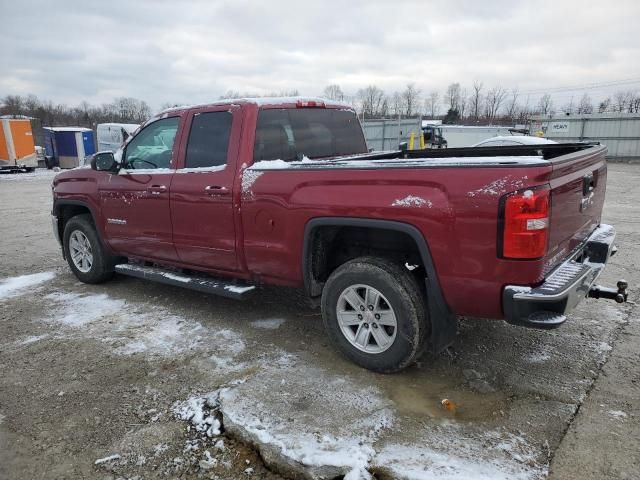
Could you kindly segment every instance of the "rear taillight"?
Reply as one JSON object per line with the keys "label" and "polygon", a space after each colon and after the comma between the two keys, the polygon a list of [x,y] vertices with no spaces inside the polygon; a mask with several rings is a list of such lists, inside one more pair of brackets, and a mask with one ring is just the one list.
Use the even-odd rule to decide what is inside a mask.
{"label": "rear taillight", "polygon": [[506,195],[501,199],[502,225],[502,242],[501,257],[515,259],[535,259],[543,257],[547,251],[550,209],[550,191],[548,186],[544,186],[515,192]]}

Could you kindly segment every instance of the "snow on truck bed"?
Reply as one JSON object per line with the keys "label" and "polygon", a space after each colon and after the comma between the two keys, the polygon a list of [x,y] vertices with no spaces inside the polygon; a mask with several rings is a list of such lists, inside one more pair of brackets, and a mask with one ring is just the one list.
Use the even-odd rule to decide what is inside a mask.
{"label": "snow on truck bed", "polygon": [[539,156],[511,156],[465,157],[398,159],[361,159],[357,156],[326,160],[314,160],[306,158],[300,161],[287,162],[280,159],[259,161],[250,166],[249,170],[279,170],[302,169],[315,169],[364,168],[368,169],[375,168],[414,168],[437,167],[472,166],[494,166],[527,165],[536,166],[549,165],[548,161]]}

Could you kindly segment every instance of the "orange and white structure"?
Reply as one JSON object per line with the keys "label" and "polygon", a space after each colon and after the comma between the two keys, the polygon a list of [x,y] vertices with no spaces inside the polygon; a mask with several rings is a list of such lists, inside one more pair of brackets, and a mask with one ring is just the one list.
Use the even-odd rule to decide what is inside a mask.
{"label": "orange and white structure", "polygon": [[35,149],[34,139],[30,119],[2,118],[0,121],[0,169],[19,170],[31,170],[37,168],[37,157]]}

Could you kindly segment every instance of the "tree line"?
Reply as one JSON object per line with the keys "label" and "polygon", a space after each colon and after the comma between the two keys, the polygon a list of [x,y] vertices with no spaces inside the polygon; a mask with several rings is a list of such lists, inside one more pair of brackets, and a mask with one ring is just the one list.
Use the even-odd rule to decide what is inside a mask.
{"label": "tree line", "polygon": [[[500,86],[486,86],[482,81],[475,81],[467,88],[458,82],[450,83],[444,92],[433,90],[424,92],[413,83],[408,83],[403,90],[388,93],[374,84],[357,90],[354,95],[346,95],[339,84],[328,85],[322,92],[322,97],[350,103],[363,118],[404,117],[422,116],[433,119],[442,119],[444,123],[495,124],[526,124],[532,115],[581,114],[623,112],[640,114],[640,94],[636,91],[619,91],[597,103],[586,93],[560,106],[555,104],[551,94],[534,95],[535,101],[531,100],[531,96],[514,88],[510,89]],[[7,95],[0,99],[0,115],[25,116],[38,119],[43,126],[77,126],[94,128],[96,124],[108,122],[127,123],[142,123],[151,117],[152,111],[145,101],[129,97],[119,97],[112,102],[96,106],[83,101],[76,107],[40,99],[34,95]],[[259,95],[230,90],[219,99],[266,96],[299,96],[299,91],[294,89]],[[165,103],[162,109],[181,105],[177,103]]]}
{"label": "tree line", "polygon": [[94,128],[96,124],[109,122],[126,123],[142,123],[150,118],[152,113],[148,104],[144,101],[129,97],[116,98],[113,102],[103,104],[99,106],[91,105],[85,101],[74,107],[63,104],[56,104],[47,100],[42,100],[34,95],[21,96],[17,95],[8,95],[0,99],[0,115],[17,116],[25,116],[39,120],[43,126],[76,126]]}
{"label": "tree line", "polygon": [[501,86],[486,86],[483,82],[475,81],[469,89],[456,82],[449,84],[443,93],[436,91],[423,92],[413,83],[409,83],[404,90],[388,94],[375,84],[358,90],[354,96],[346,95],[338,84],[327,85],[322,95],[333,100],[346,101],[351,104],[365,117],[408,117],[421,115],[433,119],[442,119],[444,123],[456,123],[460,122],[482,124],[503,123],[507,124],[526,123],[532,115],[553,115],[561,113],[576,114],[609,113],[617,112],[640,113],[640,94],[635,91],[619,91],[596,104],[586,91],[580,98],[559,106],[555,105],[551,94],[545,93],[534,102],[530,96],[520,92],[518,88],[507,89]]}

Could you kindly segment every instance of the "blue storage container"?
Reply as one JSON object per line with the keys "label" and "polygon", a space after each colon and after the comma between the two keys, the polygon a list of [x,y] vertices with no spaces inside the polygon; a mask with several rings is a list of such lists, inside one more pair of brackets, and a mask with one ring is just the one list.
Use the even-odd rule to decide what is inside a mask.
{"label": "blue storage container", "polygon": [[62,168],[74,168],[83,165],[85,157],[95,153],[95,147],[93,133],[91,129],[79,127],[44,127],[45,135],[45,151],[48,162],[48,166],[59,166]]}

